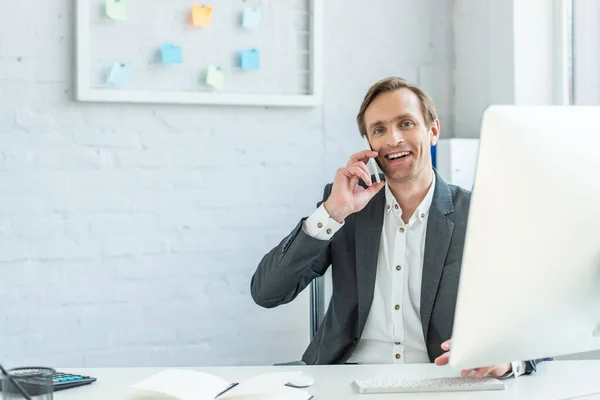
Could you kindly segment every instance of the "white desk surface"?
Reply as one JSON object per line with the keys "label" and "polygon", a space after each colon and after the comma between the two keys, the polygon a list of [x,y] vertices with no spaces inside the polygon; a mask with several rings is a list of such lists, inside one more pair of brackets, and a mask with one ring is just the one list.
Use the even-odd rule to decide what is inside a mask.
{"label": "white desk surface", "polygon": [[[559,361],[545,362],[539,365],[538,371],[535,375],[506,379],[507,387],[504,391],[401,394],[384,394],[358,395],[351,386],[351,382],[356,379],[403,377],[420,379],[425,378],[458,376],[458,373],[446,367],[440,367],[433,364],[358,366],[345,365],[341,366],[259,367],[221,367],[185,368],[210,373],[233,382],[243,380],[259,373],[286,370],[297,368],[313,376],[316,384],[305,390],[314,395],[314,400],[345,400],[349,398],[360,400],[415,399],[425,400],[430,399],[523,399],[530,400],[571,399],[600,393],[600,360],[587,360],[585,361]],[[54,396],[55,400],[125,400],[133,397],[129,385],[164,369],[163,368],[58,368],[57,370],[89,375],[97,377],[98,381],[90,385],[57,392]],[[585,399],[600,399],[599,394]]]}

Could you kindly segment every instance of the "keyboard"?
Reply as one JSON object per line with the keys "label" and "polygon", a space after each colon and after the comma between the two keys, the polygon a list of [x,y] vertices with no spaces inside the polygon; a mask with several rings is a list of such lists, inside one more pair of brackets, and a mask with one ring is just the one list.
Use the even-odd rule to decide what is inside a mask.
{"label": "keyboard", "polygon": [[431,392],[470,391],[499,390],[505,390],[505,384],[499,380],[491,377],[481,378],[468,377],[466,378],[459,377],[455,378],[417,379],[389,379],[357,380],[353,381],[353,385],[359,394],[384,393]]}
{"label": "keyboard", "polygon": [[[82,375],[66,373],[62,372],[56,372],[53,376],[53,391],[55,392],[79,386],[91,384],[97,380],[95,377],[86,376]],[[0,379],[0,392],[2,388],[2,379]]]}

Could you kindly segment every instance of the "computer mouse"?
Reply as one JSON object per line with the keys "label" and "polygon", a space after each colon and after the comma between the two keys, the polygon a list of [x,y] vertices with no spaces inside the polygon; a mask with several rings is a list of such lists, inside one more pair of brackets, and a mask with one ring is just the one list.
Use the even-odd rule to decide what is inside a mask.
{"label": "computer mouse", "polygon": [[293,387],[296,388],[303,388],[308,387],[314,384],[314,380],[311,376],[304,374],[300,374],[289,382],[288,381],[287,386]]}

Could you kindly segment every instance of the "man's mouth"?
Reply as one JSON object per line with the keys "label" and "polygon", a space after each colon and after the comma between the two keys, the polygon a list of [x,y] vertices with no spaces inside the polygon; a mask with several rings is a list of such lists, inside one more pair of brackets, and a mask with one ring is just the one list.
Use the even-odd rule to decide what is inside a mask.
{"label": "man's mouth", "polygon": [[411,153],[412,152],[404,151],[406,152],[401,152],[389,154],[385,156],[385,158],[392,161],[404,158],[410,155]]}

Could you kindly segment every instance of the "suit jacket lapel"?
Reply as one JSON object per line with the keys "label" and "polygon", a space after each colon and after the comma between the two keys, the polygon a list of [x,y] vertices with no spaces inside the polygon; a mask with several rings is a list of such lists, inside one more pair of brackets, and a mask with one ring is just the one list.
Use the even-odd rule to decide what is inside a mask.
{"label": "suit jacket lapel", "polygon": [[424,337],[426,341],[433,307],[454,228],[455,223],[446,216],[454,211],[451,192],[449,187],[436,172],[436,185],[428,219],[422,276],[421,297],[420,313]]}
{"label": "suit jacket lapel", "polygon": [[356,217],[355,247],[356,251],[357,289],[358,299],[358,331],[361,335],[366,322],[371,306],[373,298],[380,241],[383,224],[385,201],[385,189],[381,189],[379,192]]}

